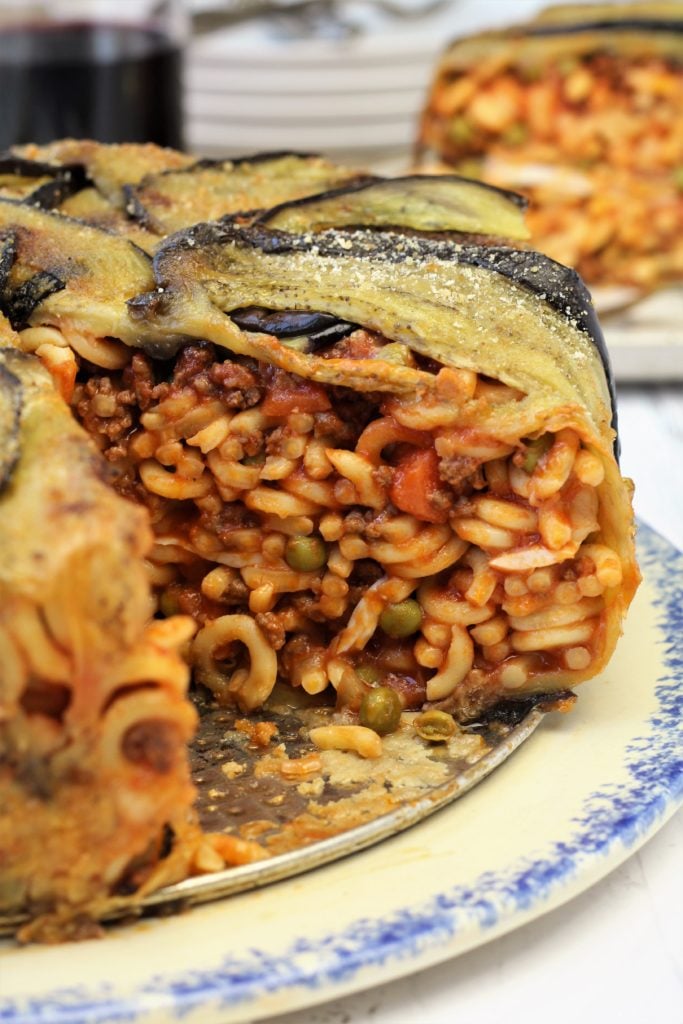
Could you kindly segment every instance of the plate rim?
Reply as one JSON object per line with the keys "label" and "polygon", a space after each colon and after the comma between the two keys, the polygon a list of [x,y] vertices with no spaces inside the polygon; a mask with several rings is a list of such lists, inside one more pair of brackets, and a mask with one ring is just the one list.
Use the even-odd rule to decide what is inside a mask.
{"label": "plate rim", "polygon": [[[230,956],[221,967],[154,976],[119,998],[111,986],[58,988],[30,997],[0,999],[0,1019],[7,1024],[30,1024],[34,1021],[77,1024],[103,1024],[117,1020],[146,1020],[151,1007],[175,1020],[216,1001],[228,1020],[257,1020],[273,1012],[283,1012],[391,980],[394,975],[412,973],[501,935],[571,899],[613,870],[660,828],[683,800],[683,553],[650,527],[639,521],[638,550],[642,572],[654,587],[655,637],[662,650],[662,672],[652,683],[657,705],[643,720],[642,735],[633,735],[624,747],[624,764],[629,776],[614,795],[614,784],[603,783],[581,801],[581,812],[571,820],[575,828],[570,837],[551,841],[537,860],[519,859],[497,872],[484,872],[472,884],[435,892],[425,904],[403,907],[386,917],[362,918],[325,939],[325,961],[322,971],[312,954],[320,947],[320,940],[295,939],[278,955],[252,948],[242,956]],[[307,989],[293,1007],[253,1006],[253,1000],[301,988]],[[454,943],[469,928],[471,942],[455,950]],[[236,1010],[245,1014],[243,1018],[229,1014]]]}

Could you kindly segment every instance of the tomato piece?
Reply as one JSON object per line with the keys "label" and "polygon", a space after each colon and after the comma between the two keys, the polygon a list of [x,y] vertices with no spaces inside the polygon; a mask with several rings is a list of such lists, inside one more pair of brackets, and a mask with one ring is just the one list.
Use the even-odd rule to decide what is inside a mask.
{"label": "tomato piece", "polygon": [[412,450],[402,456],[395,468],[394,478],[389,490],[390,499],[398,509],[413,515],[417,518],[431,523],[445,523],[447,519],[447,512],[437,507],[433,501],[436,492],[442,489],[438,471],[439,461],[434,447]]}
{"label": "tomato piece", "polygon": [[297,377],[280,370],[276,370],[273,375],[261,407],[265,416],[286,416],[293,412],[306,413],[322,412],[330,409],[330,401],[324,389],[320,384]]}

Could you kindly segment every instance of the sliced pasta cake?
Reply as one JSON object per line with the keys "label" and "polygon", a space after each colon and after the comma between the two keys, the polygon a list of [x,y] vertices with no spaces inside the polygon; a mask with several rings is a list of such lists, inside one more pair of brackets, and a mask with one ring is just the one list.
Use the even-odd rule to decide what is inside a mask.
{"label": "sliced pasta cake", "polygon": [[[249,847],[202,835],[194,820],[185,749],[196,715],[185,693],[188,674],[219,703],[257,714],[279,682],[336,706],[340,722],[358,726],[371,695],[389,692],[400,711],[433,707],[466,723],[513,699],[567,707],[571,688],[602,670],[613,650],[637,582],[629,482],[621,478],[616,457],[615,409],[606,352],[588,294],[575,273],[525,247],[523,204],[515,195],[454,176],[387,180],[334,167],[319,158],[279,154],[221,165],[183,165],[181,155],[140,152],[120,162],[118,148],[68,143],[5,158],[13,192],[0,199],[0,306],[5,317],[0,372],[3,489],[0,493],[3,664],[0,668],[3,834],[1,904],[40,918],[25,937],[77,932],[114,901],[137,900],[151,887],[216,862],[202,855],[207,843],[229,864],[259,855]],[[381,740],[357,749],[372,756]]]}

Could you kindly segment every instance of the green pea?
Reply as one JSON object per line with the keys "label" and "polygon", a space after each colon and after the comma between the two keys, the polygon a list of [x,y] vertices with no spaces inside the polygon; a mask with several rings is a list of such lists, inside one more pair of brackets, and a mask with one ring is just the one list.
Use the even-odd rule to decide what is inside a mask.
{"label": "green pea", "polygon": [[471,141],[473,134],[473,130],[471,125],[464,116],[458,116],[451,121],[447,129],[449,138],[456,144],[466,144]]}
{"label": "green pea", "polygon": [[522,469],[528,473],[532,473],[541,457],[549,450],[553,442],[553,434],[547,433],[536,439],[525,442],[526,449],[522,465]]}
{"label": "green pea", "polygon": [[502,137],[504,142],[508,145],[514,146],[519,145],[525,142],[528,136],[528,131],[526,125],[521,122],[517,122],[509,127],[504,133]]}
{"label": "green pea", "polygon": [[440,710],[433,709],[420,714],[414,721],[415,730],[421,738],[429,742],[445,742],[456,732],[456,726],[452,716]]}
{"label": "green pea", "polygon": [[418,630],[422,621],[422,609],[415,599],[407,599],[395,604],[388,604],[381,613],[379,620],[380,627],[389,636],[393,638],[402,638],[410,636]]}
{"label": "green pea", "polygon": [[531,64],[526,65],[520,65],[519,72],[522,80],[527,83],[533,83],[539,81],[542,77],[543,74],[542,69],[539,65]]}
{"label": "green pea", "polygon": [[568,57],[560,60],[556,66],[560,75],[567,76],[573,73],[579,66],[578,58]]}
{"label": "green pea", "polygon": [[248,455],[242,459],[242,465],[252,467],[260,467],[264,465],[266,457],[264,452],[260,452],[254,455]]}
{"label": "green pea", "polygon": [[290,537],[287,542],[285,550],[285,559],[290,568],[298,572],[307,572],[319,570],[327,561],[327,549],[325,543],[320,537],[314,536],[309,537],[303,536]]}
{"label": "green pea", "polygon": [[375,685],[379,683],[381,679],[381,675],[378,669],[374,665],[368,664],[357,666],[355,671],[362,681],[370,685]]}
{"label": "green pea", "polygon": [[392,688],[379,686],[375,688],[365,695],[361,702],[359,713],[360,724],[371,729],[380,735],[384,735],[396,731],[400,724],[402,706],[398,694]]}
{"label": "green pea", "polygon": [[674,177],[674,182],[678,191],[683,192],[683,165],[680,165],[675,168],[673,173]]}
{"label": "green pea", "polygon": [[170,617],[179,613],[180,609],[177,597],[172,591],[166,590],[159,596],[159,610],[164,617]]}

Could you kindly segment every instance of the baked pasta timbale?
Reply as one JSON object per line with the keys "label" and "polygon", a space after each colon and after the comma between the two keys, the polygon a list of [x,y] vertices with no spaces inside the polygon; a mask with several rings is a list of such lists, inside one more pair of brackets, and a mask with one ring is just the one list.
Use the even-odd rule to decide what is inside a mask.
{"label": "baked pasta timbale", "polygon": [[393,691],[403,709],[435,708],[467,723],[509,699],[567,703],[571,688],[602,670],[613,650],[637,582],[629,483],[619,475],[607,356],[587,293],[575,273],[524,247],[523,205],[517,196],[455,177],[384,180],[335,167],[320,158],[278,154],[227,164],[192,164],[162,150],[69,142],[4,158],[6,197],[0,199],[0,429],[2,433],[0,721],[3,909],[28,908],[39,920],[24,937],[75,934],[106,907],[198,870],[259,855],[249,844],[199,832],[184,749],[196,719],[186,694],[189,673],[220,702],[257,713],[279,681],[336,704],[342,722],[357,725],[363,701],[378,688]]}
{"label": "baked pasta timbale", "polygon": [[535,247],[574,268],[591,284],[621,284],[645,291],[666,282],[683,280],[683,2],[665,2],[564,5],[550,7],[529,23],[455,40],[445,51],[434,74],[419,130],[420,162],[466,173],[497,185],[519,189],[531,200],[528,221]]}

